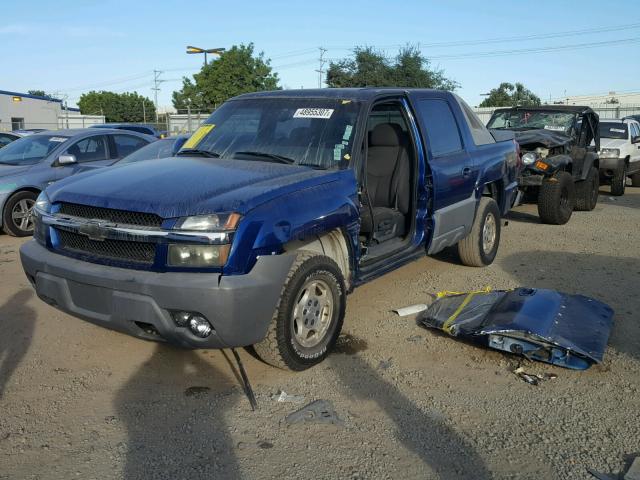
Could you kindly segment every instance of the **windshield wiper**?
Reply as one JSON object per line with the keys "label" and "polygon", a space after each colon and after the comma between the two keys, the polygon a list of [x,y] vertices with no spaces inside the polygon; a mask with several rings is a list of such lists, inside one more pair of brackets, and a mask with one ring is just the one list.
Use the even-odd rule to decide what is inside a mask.
{"label": "windshield wiper", "polygon": [[219,158],[220,154],[216,152],[212,152],[210,151],[192,148],[183,149],[176,153],[176,156],[201,156],[211,158]]}
{"label": "windshield wiper", "polygon": [[280,155],[266,152],[250,151],[238,151],[233,153],[236,155],[241,155],[257,157],[261,157],[281,163],[290,164],[294,164],[296,160]]}

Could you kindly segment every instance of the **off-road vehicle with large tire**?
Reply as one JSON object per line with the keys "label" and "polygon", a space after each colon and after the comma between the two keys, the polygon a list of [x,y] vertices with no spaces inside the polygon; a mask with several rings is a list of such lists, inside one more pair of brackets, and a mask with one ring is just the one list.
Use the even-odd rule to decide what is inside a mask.
{"label": "off-road vehicle with large tire", "polygon": [[492,263],[499,248],[502,216],[508,211],[517,192],[518,148],[513,139],[498,142],[460,98],[444,91],[365,88],[266,92],[243,95],[221,105],[184,145],[177,157],[89,171],[52,185],[36,201],[34,239],[21,247],[22,266],[41,299],[57,308],[88,321],[146,339],[166,342],[189,348],[220,348],[253,345],[257,354],[272,365],[302,371],[324,359],[337,340],[345,313],[346,297],[355,287],[417,258],[456,245],[463,264],[478,267]]}
{"label": "off-road vehicle with large tire", "polygon": [[506,130],[513,131],[520,146],[524,168],[519,178],[520,199],[537,203],[539,217],[543,223],[561,225],[568,222],[574,210],[591,211],[597,205],[599,186],[599,117],[590,107],[557,105],[545,105],[538,107],[524,107],[502,108],[495,110],[487,125],[490,130]]}

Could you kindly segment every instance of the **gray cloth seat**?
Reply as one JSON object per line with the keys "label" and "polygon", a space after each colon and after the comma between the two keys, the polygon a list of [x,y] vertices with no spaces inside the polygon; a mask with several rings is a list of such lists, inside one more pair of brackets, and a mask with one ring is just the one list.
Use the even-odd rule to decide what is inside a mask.
{"label": "gray cloth seat", "polygon": [[371,209],[365,207],[362,212],[361,219],[361,232],[366,233],[372,233],[373,239],[380,242],[406,234],[407,217],[410,207],[410,163],[406,136],[397,124],[380,124],[375,127],[370,135],[367,159],[367,191]]}

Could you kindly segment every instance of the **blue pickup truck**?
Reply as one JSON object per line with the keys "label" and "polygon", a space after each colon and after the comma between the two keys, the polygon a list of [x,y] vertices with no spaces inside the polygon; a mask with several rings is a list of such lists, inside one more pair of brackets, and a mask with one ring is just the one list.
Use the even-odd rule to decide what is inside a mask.
{"label": "blue pickup truck", "polygon": [[188,348],[218,348],[253,345],[258,355],[271,365],[293,370],[303,370],[323,360],[336,342],[344,319],[346,295],[359,285],[422,256],[456,245],[463,264],[482,267],[493,262],[499,245],[501,220],[515,198],[520,160],[514,139],[497,141],[459,96],[445,91],[362,88],[265,92],[242,95],[226,102],[190,137],[176,157],[83,173],[52,185],[37,199],[35,237],[20,248],[24,270],[40,298],[59,309],[99,325],[150,340],[165,341]]}

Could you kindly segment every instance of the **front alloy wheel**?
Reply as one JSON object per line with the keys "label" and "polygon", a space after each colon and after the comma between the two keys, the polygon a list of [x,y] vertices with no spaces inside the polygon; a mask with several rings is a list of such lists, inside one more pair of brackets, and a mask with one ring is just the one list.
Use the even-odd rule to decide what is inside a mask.
{"label": "front alloy wheel", "polygon": [[337,264],[330,258],[313,252],[301,251],[292,266],[284,286],[275,312],[265,338],[253,346],[255,351],[262,360],[276,367],[297,371],[306,369],[321,362],[329,353],[335,344],[342,327],[346,304],[346,294],[344,278]]}
{"label": "front alloy wheel", "polygon": [[37,195],[31,192],[19,192],[10,197],[5,205],[3,215],[3,229],[10,235],[18,237],[28,236],[33,234],[34,228],[33,207],[34,208]]}

